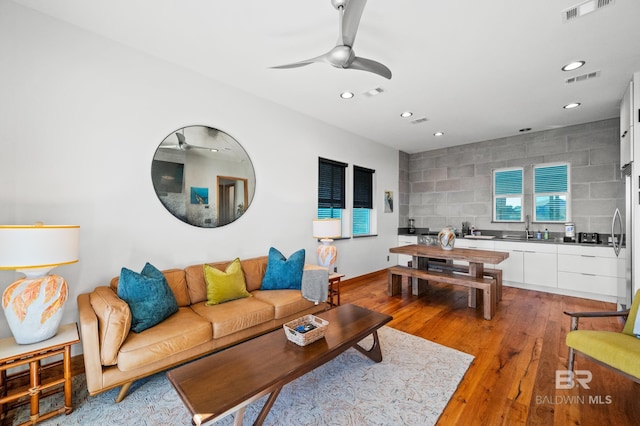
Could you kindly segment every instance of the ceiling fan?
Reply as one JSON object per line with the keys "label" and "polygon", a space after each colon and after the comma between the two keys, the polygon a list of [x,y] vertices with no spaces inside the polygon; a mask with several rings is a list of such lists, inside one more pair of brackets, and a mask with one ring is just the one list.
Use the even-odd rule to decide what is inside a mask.
{"label": "ceiling fan", "polygon": [[214,148],[210,148],[188,144],[185,137],[183,133],[176,132],[175,134],[178,139],[178,145],[164,145],[162,144],[158,147],[168,149],[177,149],[185,151],[192,149],[200,149],[209,151],[213,152],[217,152],[218,150]]}
{"label": "ceiling fan", "polygon": [[339,34],[337,45],[328,52],[320,56],[302,61],[284,65],[271,67],[275,69],[285,69],[305,66],[316,62],[323,63],[327,63],[337,68],[361,70],[374,73],[391,80],[392,75],[391,70],[384,65],[376,61],[356,56],[353,47],[357,31],[364,8],[366,4],[366,0],[331,0],[332,5],[339,11]]}

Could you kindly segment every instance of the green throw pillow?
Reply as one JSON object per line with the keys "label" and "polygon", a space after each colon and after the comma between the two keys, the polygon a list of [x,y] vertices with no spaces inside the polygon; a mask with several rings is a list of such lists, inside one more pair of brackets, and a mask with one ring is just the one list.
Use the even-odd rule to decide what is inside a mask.
{"label": "green throw pillow", "polygon": [[240,259],[237,258],[229,264],[224,272],[216,268],[206,264],[204,266],[204,274],[207,287],[207,300],[206,305],[214,305],[233,300],[252,296],[246,289],[246,285],[244,275],[241,266]]}
{"label": "green throw pillow", "polygon": [[161,322],[168,317],[178,311],[178,305],[174,295],[167,282],[162,272],[147,262],[140,274],[122,267],[117,290],[118,296],[128,304],[131,312],[131,330],[135,332],[141,332]]}

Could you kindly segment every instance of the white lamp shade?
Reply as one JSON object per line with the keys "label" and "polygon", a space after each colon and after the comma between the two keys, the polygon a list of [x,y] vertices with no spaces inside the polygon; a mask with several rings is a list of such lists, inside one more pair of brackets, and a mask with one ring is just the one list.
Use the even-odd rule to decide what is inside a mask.
{"label": "white lamp shade", "polygon": [[0,226],[0,269],[7,269],[16,270],[52,268],[56,266],[78,262],[79,226],[73,225],[17,225],[15,226]]}
{"label": "white lamp shade", "polygon": [[313,219],[313,237],[320,239],[332,239],[341,237],[341,219]]}

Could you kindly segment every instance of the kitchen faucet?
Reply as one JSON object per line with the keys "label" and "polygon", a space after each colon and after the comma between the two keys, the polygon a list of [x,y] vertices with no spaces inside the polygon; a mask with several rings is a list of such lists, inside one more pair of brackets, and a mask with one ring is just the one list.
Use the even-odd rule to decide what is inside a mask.
{"label": "kitchen faucet", "polygon": [[525,217],[526,222],[525,231],[525,236],[527,240],[533,237],[533,233],[529,231],[530,219],[529,215],[527,214]]}

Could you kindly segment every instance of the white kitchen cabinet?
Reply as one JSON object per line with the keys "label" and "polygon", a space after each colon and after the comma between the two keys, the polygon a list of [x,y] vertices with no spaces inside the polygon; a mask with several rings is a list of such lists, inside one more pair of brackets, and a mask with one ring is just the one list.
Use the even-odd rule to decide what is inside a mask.
{"label": "white kitchen cabinet", "polygon": [[495,267],[502,269],[503,273],[503,282],[520,283],[524,283],[524,252],[529,244],[525,243],[510,242],[504,241],[495,241],[494,246],[495,251],[509,252],[509,257]]}
{"label": "white kitchen cabinet", "polygon": [[539,244],[533,243],[531,249],[524,252],[524,282],[530,285],[535,285],[547,287],[557,287],[558,283],[557,276],[557,250],[558,246],[554,244]]}
{"label": "white kitchen cabinet", "polygon": [[625,256],[623,248],[618,258],[611,247],[591,247],[567,245],[559,245],[558,250],[558,288],[601,296],[617,296],[618,288],[623,287],[625,276]]}
{"label": "white kitchen cabinet", "polygon": [[502,251],[510,253],[508,258],[495,267],[503,269],[503,281],[508,283],[557,288],[557,245],[545,243],[500,241],[495,241],[494,245],[495,251]]}
{"label": "white kitchen cabinet", "polygon": [[[418,237],[415,235],[398,235],[398,246],[402,246],[416,244],[418,243]],[[398,265],[408,266],[408,262],[412,260],[412,256],[399,254],[397,255],[398,259]]]}
{"label": "white kitchen cabinet", "polygon": [[632,161],[634,153],[633,154],[634,124],[633,114],[634,104],[634,97],[633,93],[634,87],[634,82],[631,81],[626,90],[620,105],[620,167],[624,166]]}

